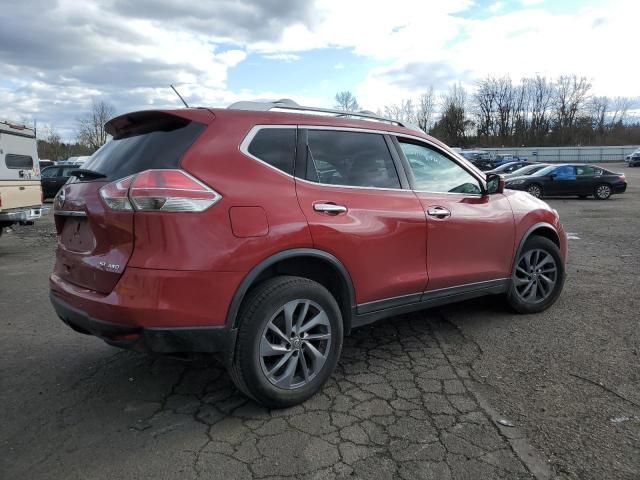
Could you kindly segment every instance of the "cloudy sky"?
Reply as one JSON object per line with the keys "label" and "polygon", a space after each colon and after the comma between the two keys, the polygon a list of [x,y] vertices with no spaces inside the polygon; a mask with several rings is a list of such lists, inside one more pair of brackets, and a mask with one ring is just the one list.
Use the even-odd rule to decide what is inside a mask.
{"label": "cloudy sky", "polygon": [[111,102],[119,113],[138,109],[180,105],[168,85],[173,82],[191,105],[223,106],[240,99],[290,97],[299,103],[332,106],[336,90],[353,90],[362,106],[372,110],[416,96],[432,84],[438,91],[457,81],[472,86],[474,79],[487,75],[510,74],[513,79],[537,73],[553,76],[564,73],[584,74],[592,81],[595,94],[640,97],[639,68],[636,53],[640,4],[637,0],[431,0],[202,0],[194,3],[181,0],[3,0],[0,10],[0,117],[53,126],[68,139],[73,137],[76,117],[87,111],[93,98]]}

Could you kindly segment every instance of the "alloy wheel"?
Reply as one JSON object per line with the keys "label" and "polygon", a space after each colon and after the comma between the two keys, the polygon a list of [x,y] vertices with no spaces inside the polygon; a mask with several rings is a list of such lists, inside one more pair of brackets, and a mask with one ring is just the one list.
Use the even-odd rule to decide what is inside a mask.
{"label": "alloy wheel", "polygon": [[611,188],[607,185],[601,185],[597,187],[596,191],[596,195],[601,199],[607,199],[611,194]]}
{"label": "alloy wheel", "polygon": [[514,282],[516,293],[521,300],[528,303],[539,303],[545,301],[553,293],[558,277],[558,271],[556,262],[553,256],[547,251],[540,249],[527,250],[522,254],[518,261],[514,275]]}
{"label": "alloy wheel", "polygon": [[309,383],[322,369],[328,357],[330,351],[332,334],[330,321],[325,311],[315,302],[305,299],[296,299],[287,303],[278,310],[267,323],[263,331],[260,341],[260,361],[263,373],[272,384],[282,389],[296,389]]}
{"label": "alloy wheel", "polygon": [[537,198],[539,198],[542,196],[542,192],[541,188],[537,185],[532,185],[528,187],[527,192],[533,196]]}

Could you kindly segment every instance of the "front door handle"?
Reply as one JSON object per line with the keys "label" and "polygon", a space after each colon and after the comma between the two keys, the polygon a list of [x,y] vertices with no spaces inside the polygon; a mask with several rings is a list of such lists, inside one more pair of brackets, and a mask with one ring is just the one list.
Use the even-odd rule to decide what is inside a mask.
{"label": "front door handle", "polygon": [[439,206],[432,206],[434,207],[430,207],[426,210],[428,215],[436,218],[443,219],[451,216],[451,212],[447,209],[443,207]]}
{"label": "front door handle", "polygon": [[317,203],[313,205],[314,211],[320,212],[332,215],[336,215],[342,213],[347,213],[347,207],[342,205],[338,205],[334,203]]}

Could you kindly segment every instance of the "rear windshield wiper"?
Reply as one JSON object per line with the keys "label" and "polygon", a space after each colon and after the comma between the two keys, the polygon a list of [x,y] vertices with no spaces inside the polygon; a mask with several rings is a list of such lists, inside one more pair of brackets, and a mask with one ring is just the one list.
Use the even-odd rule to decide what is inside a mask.
{"label": "rear windshield wiper", "polygon": [[89,178],[93,179],[106,178],[105,174],[96,171],[85,169],[77,169],[71,171],[70,174],[77,177],[81,179],[89,179]]}

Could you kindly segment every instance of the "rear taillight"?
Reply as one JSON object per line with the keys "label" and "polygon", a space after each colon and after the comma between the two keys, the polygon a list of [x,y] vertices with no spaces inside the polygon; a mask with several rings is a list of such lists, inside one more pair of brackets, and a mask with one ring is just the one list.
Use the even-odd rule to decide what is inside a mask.
{"label": "rear taillight", "polygon": [[111,183],[101,188],[99,192],[108,207],[114,210],[131,210],[133,209],[128,197],[129,188],[135,176],[130,176]]}
{"label": "rear taillight", "polygon": [[116,210],[158,211],[175,212],[202,212],[214,204],[221,198],[219,194],[187,173],[181,170],[148,170],[135,175],[109,184],[101,188],[100,194],[109,207]]}

